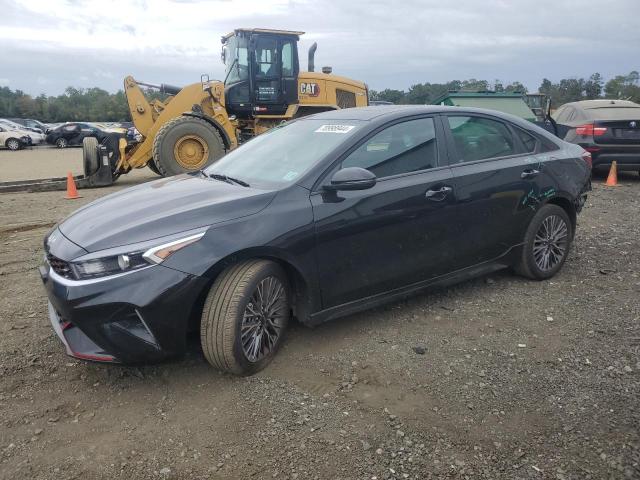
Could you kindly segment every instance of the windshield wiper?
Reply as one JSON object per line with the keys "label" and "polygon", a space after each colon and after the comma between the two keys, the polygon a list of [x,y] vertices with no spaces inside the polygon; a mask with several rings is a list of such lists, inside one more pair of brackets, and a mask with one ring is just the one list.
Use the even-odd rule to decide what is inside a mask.
{"label": "windshield wiper", "polygon": [[234,183],[240,185],[244,187],[250,187],[250,185],[242,180],[227,176],[227,175],[212,173],[214,174],[209,174],[209,177],[218,180],[223,181],[227,183],[234,184]]}

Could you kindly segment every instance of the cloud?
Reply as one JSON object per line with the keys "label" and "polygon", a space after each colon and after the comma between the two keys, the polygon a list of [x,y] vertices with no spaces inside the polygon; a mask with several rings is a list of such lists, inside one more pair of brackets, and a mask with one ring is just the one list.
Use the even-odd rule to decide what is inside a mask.
{"label": "cloud", "polygon": [[543,77],[558,79],[573,76],[587,76],[597,71],[606,77],[638,69],[637,47],[640,43],[640,32],[629,19],[640,15],[640,3],[636,0],[618,0],[613,8],[605,8],[601,1],[539,0],[535,2],[496,0],[459,0],[454,3],[431,0],[407,0],[391,4],[386,0],[314,0],[112,0],[108,3],[78,0],[31,0],[25,3],[5,0],[0,25],[0,75],[13,86],[32,93],[61,93],[66,86],[86,87],[97,86],[110,90],[120,89],[122,80],[128,73],[154,83],[164,82],[182,85],[198,81],[202,72],[216,79],[224,76],[219,57],[221,36],[238,27],[264,27],[307,31],[300,41],[301,66],[306,68],[306,51],[315,40],[319,44],[315,65],[331,65],[336,73],[365,81],[373,88],[405,88],[419,82],[441,82],[452,79],[481,78],[489,80],[522,81],[532,89],[537,88]]}

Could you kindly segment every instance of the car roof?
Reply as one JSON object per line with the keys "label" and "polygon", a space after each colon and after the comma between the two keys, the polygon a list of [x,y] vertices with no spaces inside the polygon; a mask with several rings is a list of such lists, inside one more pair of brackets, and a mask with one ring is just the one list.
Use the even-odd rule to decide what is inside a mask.
{"label": "car roof", "polygon": [[301,118],[300,120],[314,119],[319,120],[328,120],[332,121],[347,120],[369,121],[384,122],[406,117],[413,115],[441,113],[458,113],[456,114],[472,113],[489,115],[521,125],[533,125],[532,123],[516,116],[499,111],[481,108],[435,105],[378,105],[366,107],[357,107],[324,112]]}
{"label": "car roof", "polygon": [[587,110],[589,109],[600,108],[635,107],[640,107],[640,104],[630,101],[626,100],[608,99],[596,99],[594,100],[587,100],[567,103],[565,105]]}

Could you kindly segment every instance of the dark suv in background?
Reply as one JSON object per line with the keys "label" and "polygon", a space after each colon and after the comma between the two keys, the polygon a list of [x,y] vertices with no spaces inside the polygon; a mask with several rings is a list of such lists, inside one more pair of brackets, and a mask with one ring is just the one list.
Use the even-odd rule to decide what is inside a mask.
{"label": "dark suv in background", "polygon": [[610,168],[612,161],[616,161],[618,170],[628,170],[640,172],[640,105],[631,101],[619,100],[588,100],[568,103],[560,107],[552,116],[557,124],[557,135],[566,141],[580,145],[592,154],[593,170],[604,170]]}

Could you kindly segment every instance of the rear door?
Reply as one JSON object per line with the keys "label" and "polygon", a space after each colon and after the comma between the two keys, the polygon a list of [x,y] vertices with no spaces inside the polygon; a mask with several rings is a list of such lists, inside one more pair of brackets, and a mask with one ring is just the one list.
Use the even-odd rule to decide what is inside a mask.
{"label": "rear door", "polygon": [[503,256],[512,247],[521,242],[524,229],[535,212],[535,203],[540,194],[539,180],[543,172],[543,164],[538,161],[535,155],[535,140],[529,148],[524,146],[518,131],[501,119],[484,114],[446,114],[442,118],[448,136],[454,187],[456,192],[458,226],[456,268],[463,268],[479,264]]}
{"label": "rear door", "polygon": [[332,174],[341,168],[352,167],[366,168],[378,176],[377,184],[368,190],[354,191],[324,192],[320,190],[311,195],[316,229],[318,264],[324,308],[329,308],[419,282],[447,272],[455,252],[452,246],[455,204],[451,182],[451,171],[446,163],[441,124],[433,117],[429,116],[395,123],[373,133],[334,166],[324,181],[329,181]]}

